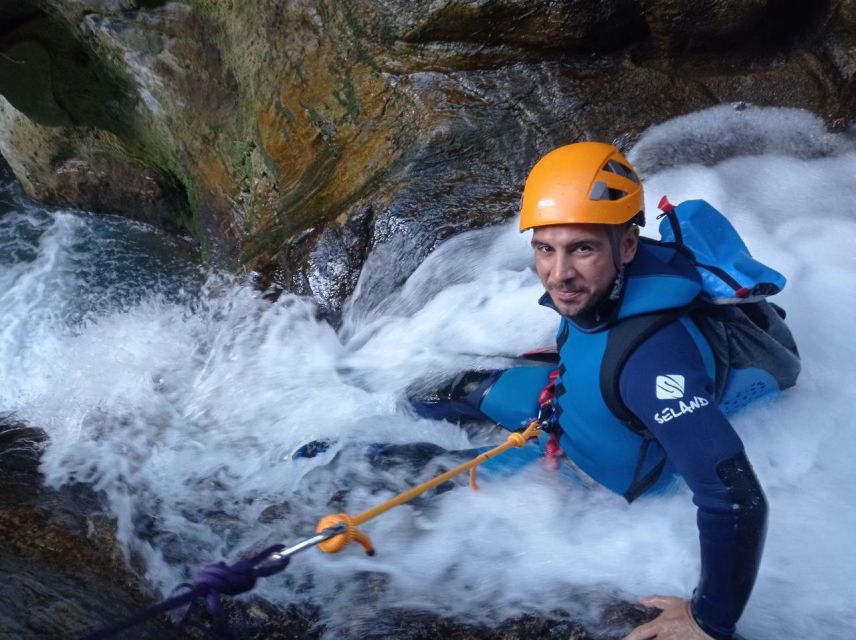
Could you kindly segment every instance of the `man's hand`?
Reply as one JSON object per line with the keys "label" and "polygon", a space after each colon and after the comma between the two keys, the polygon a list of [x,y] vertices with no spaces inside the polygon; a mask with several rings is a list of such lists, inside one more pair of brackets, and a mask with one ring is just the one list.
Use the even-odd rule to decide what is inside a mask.
{"label": "man's hand", "polygon": [[663,640],[713,640],[713,638],[702,630],[693,618],[689,601],[678,597],[656,595],[639,599],[644,606],[661,609],[662,613],[655,620],[637,627],[624,640],[648,640],[652,639]]}

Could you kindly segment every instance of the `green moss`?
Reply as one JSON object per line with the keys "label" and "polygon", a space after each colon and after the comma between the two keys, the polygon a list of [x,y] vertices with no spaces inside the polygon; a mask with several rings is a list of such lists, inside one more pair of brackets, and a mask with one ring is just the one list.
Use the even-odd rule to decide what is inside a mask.
{"label": "green moss", "polygon": [[366,33],[364,26],[359,21],[351,10],[347,6],[343,5],[342,6],[345,21],[356,40],[361,41],[365,39]]}
{"label": "green moss", "polygon": [[323,131],[326,127],[326,123],[320,115],[312,105],[307,105],[305,108],[310,121],[319,131]]}
{"label": "green moss", "polygon": [[201,225],[201,206],[202,202],[195,182],[185,167],[178,163],[171,161],[166,163],[168,171],[182,186],[187,198],[188,210],[177,212],[181,225],[187,229],[200,244],[203,259],[207,261],[211,255],[206,244]]}
{"label": "green moss", "polygon": [[[288,194],[278,205],[277,225],[265,234],[257,234],[246,248],[241,258],[241,263],[248,264],[261,254],[276,254],[291,236],[329,218],[331,214],[330,206],[312,197],[329,182],[339,160],[339,154],[335,147],[329,146],[318,153],[312,163],[305,171],[297,187]],[[307,203],[314,205],[313,209],[307,208]]]}
{"label": "green moss", "polygon": [[359,20],[351,9],[345,2],[338,6],[341,9],[344,21],[351,33],[352,37],[352,42],[355,49],[357,59],[371,68],[376,71],[380,72],[380,67],[367,50],[364,43],[367,37],[367,33],[365,27]]}
{"label": "green moss", "polygon": [[346,110],[349,116],[353,119],[359,114],[360,106],[356,95],[356,91],[352,81],[350,68],[346,70],[345,77],[339,87],[335,88],[332,93],[334,97]]}
{"label": "green moss", "polygon": [[382,17],[379,23],[378,31],[381,45],[387,49],[392,47],[396,39],[392,25],[386,17]]}
{"label": "green moss", "polygon": [[318,11],[320,16],[324,22],[329,23],[331,19],[331,12],[329,8],[324,0],[319,0],[316,4]]}
{"label": "green moss", "polygon": [[233,143],[230,155],[232,165],[237,174],[237,187],[242,190],[248,189],[251,183],[254,172],[252,161],[252,157],[256,147],[255,141],[250,140],[238,140]]}
{"label": "green moss", "polygon": [[237,157],[236,165],[244,174],[249,175],[252,169],[251,162],[251,157],[256,147],[255,141],[250,140],[241,140],[235,142],[235,154]]}

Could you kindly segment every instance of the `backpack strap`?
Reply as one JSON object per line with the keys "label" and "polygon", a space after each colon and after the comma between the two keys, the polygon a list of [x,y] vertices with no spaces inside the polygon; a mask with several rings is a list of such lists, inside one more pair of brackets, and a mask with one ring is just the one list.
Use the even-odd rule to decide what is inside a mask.
{"label": "backpack strap", "polygon": [[608,408],[617,417],[632,431],[643,438],[638,459],[630,485],[623,495],[628,502],[632,502],[655,484],[664,469],[666,461],[665,457],[647,473],[642,475],[647,455],[651,445],[655,438],[648,428],[629,410],[621,398],[619,381],[621,372],[628,359],[638,346],[659,330],[676,319],[679,309],[669,311],[642,315],[621,321],[611,329],[600,371],[600,388],[602,396]]}
{"label": "backpack strap", "polygon": [[619,322],[611,329],[600,370],[600,389],[605,402],[610,411],[638,435],[644,435],[648,430],[643,424],[626,406],[621,398],[619,382],[620,375],[628,358],[640,344],[678,317],[678,309],[669,311],[640,315]]}
{"label": "backpack strap", "polygon": [[668,199],[666,195],[663,195],[657,207],[663,212],[657,216],[658,220],[665,216],[667,217],[673,232],[675,240],[674,244],[682,247],[686,246],[683,241],[683,233],[677,218],[676,211],[676,207]]}

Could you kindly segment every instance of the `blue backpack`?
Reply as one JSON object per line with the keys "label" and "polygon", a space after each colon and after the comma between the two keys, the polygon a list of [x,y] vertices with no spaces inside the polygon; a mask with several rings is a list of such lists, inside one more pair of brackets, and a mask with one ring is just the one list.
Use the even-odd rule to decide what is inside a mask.
{"label": "blue backpack", "polygon": [[666,462],[665,457],[648,473],[642,474],[650,444],[655,438],[641,421],[625,406],[619,388],[620,372],[628,358],[643,341],[674,320],[678,314],[688,314],[704,336],[711,349],[715,365],[714,396],[723,413],[730,414],[760,397],[772,394],[794,385],[801,368],[799,354],[791,332],[784,322],[785,311],[765,299],[785,287],[786,279],[778,272],[754,259],[738,233],[722,214],[704,200],[691,200],[674,207],[664,196],[660,203],[662,211],[660,228],[661,240],[652,242],[674,248],[684,254],[694,265],[701,277],[702,293],[685,308],[632,317],[615,326],[601,366],[600,378],[602,395],[608,407],[628,427],[644,439],[633,479],[624,497],[631,502],[653,485],[659,477]]}
{"label": "blue backpack", "polygon": [[782,274],[754,259],[740,236],[725,216],[704,200],[688,200],[674,207],[664,195],[658,207],[663,211],[659,228],[662,243],[678,247],[692,258],[701,277],[703,294],[709,304],[738,304],[757,301],[780,292],[786,284],[786,279]]}
{"label": "blue backpack", "polygon": [[640,343],[675,319],[675,313],[687,313],[705,337],[713,353],[716,368],[714,396],[725,413],[732,413],[761,396],[776,392],[794,385],[801,368],[798,350],[792,335],[784,321],[786,315],[783,309],[766,299],[785,287],[786,279],[782,274],[754,259],[740,236],[724,215],[704,200],[691,200],[674,207],[665,197],[661,201],[660,241],[653,242],[678,249],[691,260],[701,277],[702,293],[687,308],[629,318],[614,329],[615,338],[604,357],[601,380],[604,398],[611,410],[633,430],[647,436],[647,428],[624,406],[618,387],[619,374],[627,359]]}

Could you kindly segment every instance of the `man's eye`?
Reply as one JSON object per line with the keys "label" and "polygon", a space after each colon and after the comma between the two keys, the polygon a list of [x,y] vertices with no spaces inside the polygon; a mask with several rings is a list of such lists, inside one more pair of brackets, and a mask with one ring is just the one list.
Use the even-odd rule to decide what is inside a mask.
{"label": "man's eye", "polygon": [[547,245],[537,245],[536,247],[536,251],[544,253],[548,253],[552,252],[552,247],[551,247]]}
{"label": "man's eye", "polygon": [[590,245],[581,245],[576,248],[577,253],[589,253],[593,251],[593,247]]}

